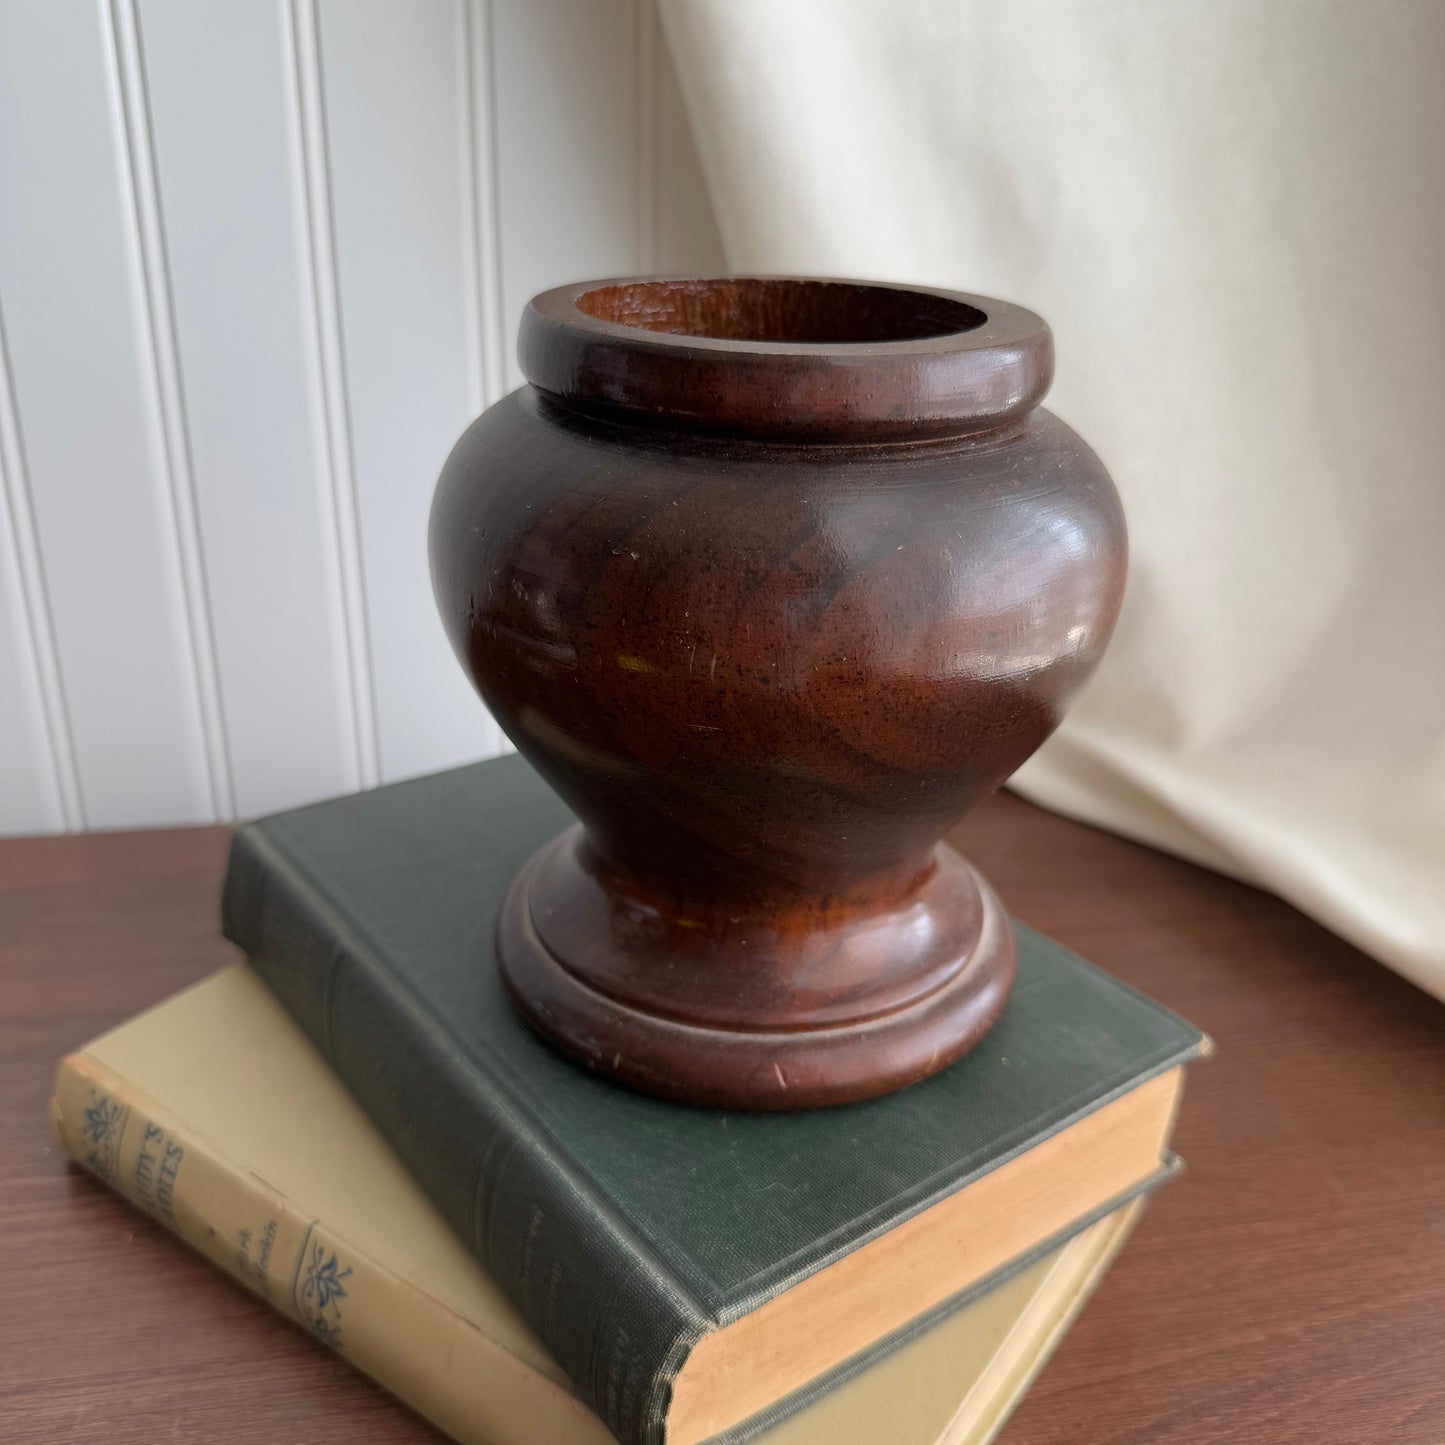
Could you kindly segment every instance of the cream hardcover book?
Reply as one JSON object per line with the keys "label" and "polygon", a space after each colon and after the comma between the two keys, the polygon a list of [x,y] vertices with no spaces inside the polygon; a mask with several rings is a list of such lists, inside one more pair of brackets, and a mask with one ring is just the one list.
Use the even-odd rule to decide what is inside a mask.
{"label": "cream hardcover book", "polygon": [[[437,1213],[310,1043],[249,968],[238,964],[101,1037],[62,1063],[52,1109],[63,1145],[76,1160],[457,1440],[473,1445],[612,1445],[613,1438],[514,1309]],[[972,1445],[992,1439],[1113,1258],[1142,1206],[1136,1202],[1099,1221],[1056,1250],[865,1365],[836,1375],[826,1388],[749,1435],[762,1445]]]}

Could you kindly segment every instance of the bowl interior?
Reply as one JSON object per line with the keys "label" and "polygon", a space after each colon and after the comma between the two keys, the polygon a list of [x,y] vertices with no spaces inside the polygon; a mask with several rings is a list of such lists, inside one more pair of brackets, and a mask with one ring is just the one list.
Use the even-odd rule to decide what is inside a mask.
{"label": "bowl interior", "polygon": [[594,319],[653,332],[729,341],[794,344],[872,344],[930,339],[974,330],[988,319],[982,311],[961,301],[926,292],[848,282],[805,279],[740,277],[643,280],[629,281],[588,290],[576,299],[577,308]]}

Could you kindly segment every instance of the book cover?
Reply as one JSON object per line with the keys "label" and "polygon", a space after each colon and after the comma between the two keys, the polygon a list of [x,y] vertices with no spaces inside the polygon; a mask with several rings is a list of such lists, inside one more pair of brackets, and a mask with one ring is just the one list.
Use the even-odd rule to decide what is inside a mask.
{"label": "book cover", "polygon": [[607,1425],[628,1445],[683,1445],[725,1433],[917,1320],[930,1319],[1019,1259],[1110,1212],[1163,1174],[1181,1064],[1201,1051],[1202,1035],[1173,1015],[1031,931],[1020,928],[1019,983],[1001,1021],[977,1050],[935,1078],[883,1100],[807,1114],[767,1117],[691,1109],[629,1093],[568,1063],[529,1032],[506,1001],[492,954],[496,910],[516,869],[572,816],[523,760],[512,756],[249,823],[235,835],[224,901],[224,927],[287,1006]]}
{"label": "book cover", "polygon": [[[250,969],[236,965],[99,1038],[62,1064],[53,1105],[58,1134],[69,1153],[117,1191],[465,1445],[611,1445],[615,1437],[577,1397],[560,1367],[444,1222],[315,1050]],[[757,1435],[756,1445],[976,1445],[991,1439],[1101,1275],[1133,1222],[1135,1206],[1106,1219],[860,1371],[835,1376],[798,1409]]]}

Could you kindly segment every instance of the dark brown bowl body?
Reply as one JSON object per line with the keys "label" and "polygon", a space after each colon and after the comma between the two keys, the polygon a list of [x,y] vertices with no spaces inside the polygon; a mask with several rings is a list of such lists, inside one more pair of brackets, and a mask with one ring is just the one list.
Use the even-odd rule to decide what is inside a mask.
{"label": "dark brown bowl body", "polygon": [[583,825],[544,850],[517,879],[499,925],[500,962],[513,996],[533,1026],[581,1061],[635,1087],[696,1103],[777,1110],[859,1099],[916,1081],[960,1056],[998,1016],[1013,977],[1013,940],[996,897],[941,836],[1039,747],[1097,661],[1118,614],[1126,540],[1118,499],[1103,466],[1068,427],[1037,406],[1052,374],[1050,333],[1034,314],[982,298],[853,283],[752,279],[599,283],[547,292],[530,305],[521,332],[525,386],[490,409],[458,441],[436,490],[430,538],[434,590],[454,649],[508,736],[575,810]]}

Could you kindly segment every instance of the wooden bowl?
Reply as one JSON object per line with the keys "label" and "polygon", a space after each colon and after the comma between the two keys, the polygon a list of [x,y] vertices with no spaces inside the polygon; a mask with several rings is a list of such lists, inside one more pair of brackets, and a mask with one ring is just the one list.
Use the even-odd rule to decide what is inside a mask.
{"label": "wooden bowl", "polygon": [[774,1111],[863,1099],[919,1080],[955,1060],[981,1037],[1002,1009],[1015,972],[1011,929],[993,890],[941,836],[1039,747],[1101,655],[1121,602],[1127,545],[1118,498],[1100,462],[1069,428],[1038,406],[1053,372],[1050,331],[1033,312],[978,296],[848,281],[747,277],[624,280],[563,287],[534,298],[521,322],[520,359],[529,383],[494,406],[461,437],[438,482],[429,538],[436,598],[456,653],[508,736],[575,810],[581,824],[546,847],[517,877],[499,923],[499,959],[514,1000],[534,1028],[579,1061],[636,1088],[692,1103]]}

